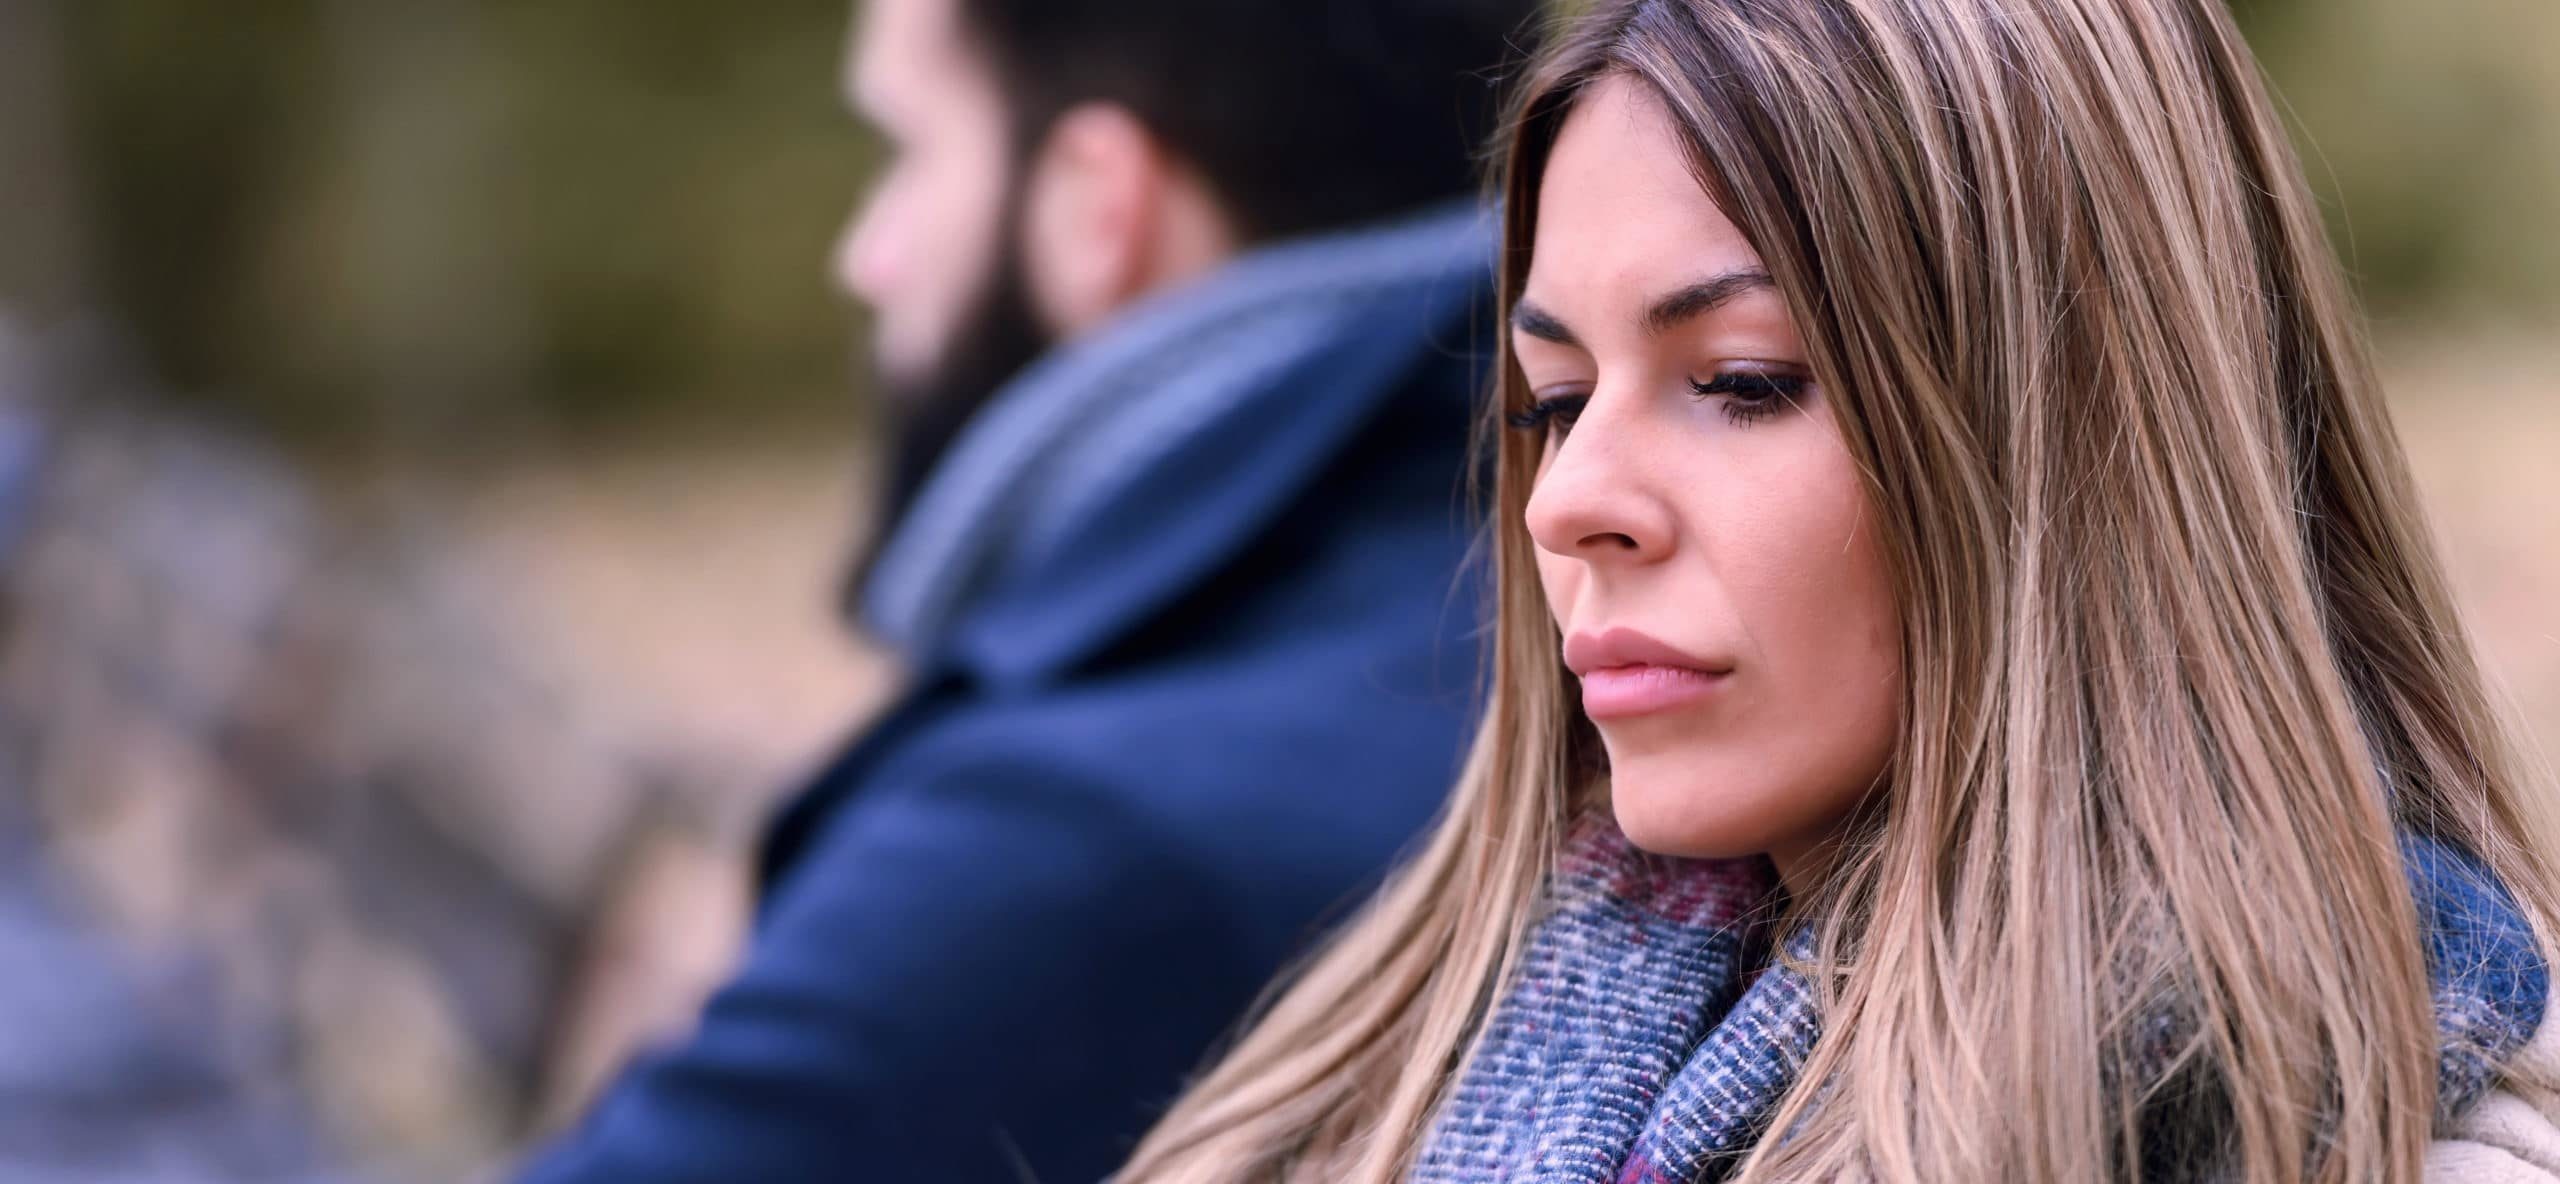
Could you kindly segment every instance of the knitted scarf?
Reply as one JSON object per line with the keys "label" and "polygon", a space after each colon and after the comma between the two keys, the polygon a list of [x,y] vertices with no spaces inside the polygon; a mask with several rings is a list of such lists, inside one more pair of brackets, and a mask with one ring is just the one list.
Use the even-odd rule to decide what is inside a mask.
{"label": "knitted scarf", "polygon": [[[1492,1017],[1482,1045],[1445,1104],[1412,1177],[1419,1184],[1693,1184],[1723,1180],[1754,1147],[1821,1032],[1811,983],[1767,958],[1774,879],[1766,860],[1694,861],[1664,859],[1636,851],[1605,816],[1578,823],[1565,845],[1541,921],[1530,936],[1515,983]],[[2433,839],[2405,835],[2400,843],[2423,929],[2440,1036],[2439,1119],[2458,1114],[2487,1092],[2504,1060],[2526,1043],[2541,1020],[2549,986],[2548,968],[2519,905],[2475,857]],[[1799,932],[1790,945],[1807,953],[1810,934]]]}

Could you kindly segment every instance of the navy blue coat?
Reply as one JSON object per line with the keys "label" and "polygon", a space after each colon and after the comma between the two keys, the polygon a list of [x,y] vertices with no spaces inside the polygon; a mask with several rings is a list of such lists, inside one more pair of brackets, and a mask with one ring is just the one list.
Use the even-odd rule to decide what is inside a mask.
{"label": "navy blue coat", "polygon": [[964,610],[921,662],[917,688],[799,794],[768,837],[761,916],[746,961],[687,1042],[629,1072],[579,1131],[533,1166],[528,1184],[802,1181],[1086,1182],[1109,1174],[1283,966],[1368,892],[1432,818],[1454,776],[1475,704],[1477,581],[1460,573],[1469,535],[1461,478],[1469,411],[1480,386],[1481,255],[1459,280],[1326,304],[1329,332],[1279,362],[1173,453],[1152,456],[1034,569],[1014,571]]}

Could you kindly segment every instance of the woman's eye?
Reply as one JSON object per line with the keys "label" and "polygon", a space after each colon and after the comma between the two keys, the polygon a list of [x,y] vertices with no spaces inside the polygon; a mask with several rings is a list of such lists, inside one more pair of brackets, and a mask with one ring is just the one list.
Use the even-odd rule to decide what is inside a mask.
{"label": "woman's eye", "polygon": [[1591,397],[1585,393],[1541,399],[1529,408],[1508,417],[1509,425],[1518,430],[1542,434],[1552,440],[1560,440],[1567,435]]}
{"label": "woman's eye", "polygon": [[1720,374],[1707,381],[1690,380],[1691,391],[1699,400],[1721,396],[1727,419],[1739,426],[1767,419],[1793,407],[1810,383],[1804,376],[1762,371],[1733,371]]}

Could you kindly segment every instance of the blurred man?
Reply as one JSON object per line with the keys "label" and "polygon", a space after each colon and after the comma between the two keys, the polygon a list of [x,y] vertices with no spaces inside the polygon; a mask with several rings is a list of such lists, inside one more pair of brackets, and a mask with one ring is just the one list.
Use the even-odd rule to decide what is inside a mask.
{"label": "blurred man", "polygon": [[703,1181],[1091,1181],[1109,1172],[1251,1000],[1339,907],[1358,899],[1430,817],[1458,761],[1474,675],[1461,472],[1491,260],[1487,227],[1468,195],[1500,65],[1533,21],[1530,0],[874,0],[864,6],[849,77],[854,103],[889,141],[888,171],[838,251],[841,282],[877,314],[875,354],[894,412],[889,532],[857,573],[856,610],[912,671],[905,699],[805,789],[768,837],[759,925],[745,963],[684,1045],[640,1064],[530,1176],[543,1184]]}

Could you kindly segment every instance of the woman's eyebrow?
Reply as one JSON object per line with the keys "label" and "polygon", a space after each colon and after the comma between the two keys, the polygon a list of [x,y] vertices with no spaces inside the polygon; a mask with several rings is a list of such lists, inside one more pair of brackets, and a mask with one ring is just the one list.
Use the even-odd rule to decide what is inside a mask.
{"label": "woman's eyebrow", "polygon": [[1685,286],[1655,300],[1647,309],[1641,322],[1649,335],[1659,335],[1676,328],[1684,322],[1712,311],[1746,292],[1775,288],[1774,279],[1764,270],[1754,266],[1727,271]]}
{"label": "woman's eyebrow", "polygon": [[1524,300],[1515,305],[1510,320],[1514,331],[1531,337],[1569,347],[1580,348],[1580,341],[1561,320],[1534,304]]}
{"label": "woman's eyebrow", "polygon": [[[1698,316],[1705,315],[1747,292],[1776,289],[1773,277],[1760,267],[1747,267],[1726,271],[1684,286],[1653,301],[1640,320],[1647,334],[1659,336]],[[1557,316],[1525,299],[1516,304],[1509,320],[1514,331],[1537,339],[1580,349],[1580,339]]]}

